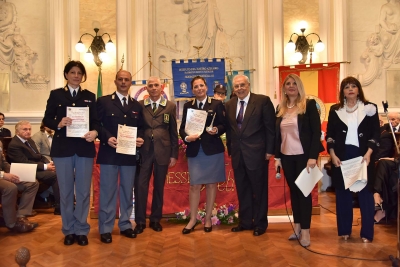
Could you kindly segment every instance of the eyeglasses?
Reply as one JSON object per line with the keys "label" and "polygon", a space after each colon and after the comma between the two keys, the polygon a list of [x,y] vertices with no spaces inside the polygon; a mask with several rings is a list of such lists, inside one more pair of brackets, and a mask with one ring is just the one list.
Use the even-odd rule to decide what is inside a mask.
{"label": "eyeglasses", "polygon": [[248,85],[246,83],[242,83],[240,84],[236,84],[232,87],[234,87],[234,89],[244,88]]}
{"label": "eyeglasses", "polygon": [[220,92],[215,92],[214,95],[224,96],[227,94]]}

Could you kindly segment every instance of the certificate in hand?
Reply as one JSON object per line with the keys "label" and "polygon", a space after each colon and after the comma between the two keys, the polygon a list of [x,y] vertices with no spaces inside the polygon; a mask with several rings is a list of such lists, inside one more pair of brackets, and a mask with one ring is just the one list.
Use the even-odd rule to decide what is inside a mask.
{"label": "certificate in hand", "polygon": [[185,133],[188,135],[200,135],[202,134],[204,130],[207,117],[207,112],[203,110],[192,109],[188,109],[187,112],[186,122],[185,129]]}
{"label": "certificate in hand", "polygon": [[349,160],[341,161],[341,169],[343,177],[345,189],[348,189],[353,192],[358,192],[364,188],[366,186],[367,182],[367,166],[365,160],[362,164],[361,162],[363,158],[360,156],[356,158],[354,158]]}
{"label": "certificate in hand", "polygon": [[19,181],[24,182],[35,182],[36,180],[36,176],[37,164],[16,163],[12,163],[10,169],[10,173],[15,175],[19,177]]}
{"label": "certificate in hand", "polygon": [[116,153],[131,155],[136,155],[136,145],[137,131],[137,127],[132,127],[124,125],[119,124],[118,127],[117,140],[117,144]]}
{"label": "certificate in hand", "polygon": [[67,107],[67,109],[66,116],[72,119],[72,123],[70,126],[66,126],[66,136],[69,137],[83,137],[88,131],[89,133],[89,107]]}
{"label": "certificate in hand", "polygon": [[322,178],[323,174],[318,167],[318,166],[313,167],[315,168],[309,168],[310,173],[308,173],[306,168],[302,171],[295,181],[295,183],[302,192],[305,197],[307,197],[311,192],[318,181]]}

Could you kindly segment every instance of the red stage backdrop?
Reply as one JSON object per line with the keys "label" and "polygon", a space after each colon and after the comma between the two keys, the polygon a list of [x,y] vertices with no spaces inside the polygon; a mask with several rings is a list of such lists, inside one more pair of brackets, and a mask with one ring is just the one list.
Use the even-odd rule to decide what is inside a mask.
{"label": "red stage backdrop", "polygon": [[[327,121],[330,108],[333,104],[337,103],[339,98],[340,72],[340,63],[326,63],[324,64],[321,63],[317,64],[303,64],[292,66],[283,66],[279,67],[279,74],[280,88],[284,80],[288,74],[293,73],[300,76],[305,88],[306,94],[312,96],[309,98],[314,98],[321,107],[319,110],[321,113],[322,123],[321,127],[322,131],[326,132]],[[326,150],[320,154],[327,155]],[[323,140],[324,147],[326,148],[326,144]]]}
{"label": "red stage backdrop", "polygon": [[[189,208],[189,176],[187,162],[183,151],[180,150],[178,162],[174,167],[169,169],[166,179],[164,194],[164,199],[163,214],[169,214],[181,211]],[[290,208],[290,195],[288,186],[285,182],[284,175],[280,180],[275,179],[274,160],[271,159],[268,167],[269,179],[269,198],[268,202],[270,210],[277,209],[285,209],[285,198],[286,196],[287,207]],[[233,172],[231,165],[231,160],[225,152],[225,158],[226,182],[218,184],[216,200],[217,205],[234,204],[238,204]],[[98,214],[99,204],[99,165],[95,163],[93,174],[93,200],[95,213]],[[316,185],[312,193],[313,206],[318,206],[318,190]],[[148,214],[151,206],[152,191],[153,187],[151,182],[150,186],[148,202],[147,206]],[[200,207],[203,207],[206,198],[205,190],[202,190],[200,202]],[[98,149],[99,143],[96,141],[96,150]],[[284,195],[284,185],[286,193]]]}

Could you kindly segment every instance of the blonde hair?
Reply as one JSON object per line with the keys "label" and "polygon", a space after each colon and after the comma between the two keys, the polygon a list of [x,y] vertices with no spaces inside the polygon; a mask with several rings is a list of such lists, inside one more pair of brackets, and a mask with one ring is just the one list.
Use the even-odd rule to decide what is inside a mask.
{"label": "blonde hair", "polygon": [[285,79],[282,85],[281,90],[281,97],[282,95],[281,101],[279,105],[279,111],[277,115],[277,117],[282,117],[287,111],[288,110],[287,106],[289,102],[289,98],[288,97],[285,93],[284,91],[285,85],[288,79],[291,78],[296,82],[298,90],[298,96],[296,102],[297,108],[298,106],[297,113],[298,114],[304,114],[306,111],[306,96],[303,83],[302,82],[300,78],[300,77],[295,74],[289,74]]}

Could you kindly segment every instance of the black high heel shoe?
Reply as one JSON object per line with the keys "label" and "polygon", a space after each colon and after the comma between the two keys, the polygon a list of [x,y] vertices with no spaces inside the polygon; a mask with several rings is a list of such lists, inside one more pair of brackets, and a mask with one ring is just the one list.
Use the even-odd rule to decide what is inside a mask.
{"label": "black high heel shoe", "polygon": [[210,227],[208,227],[204,226],[204,232],[211,232],[212,230],[212,222]]}
{"label": "black high heel shoe", "polygon": [[195,227],[196,227],[198,223],[197,220],[195,224],[192,228],[188,229],[187,230],[186,225],[184,229],[183,227],[182,234],[190,234],[193,230],[194,232]]}

